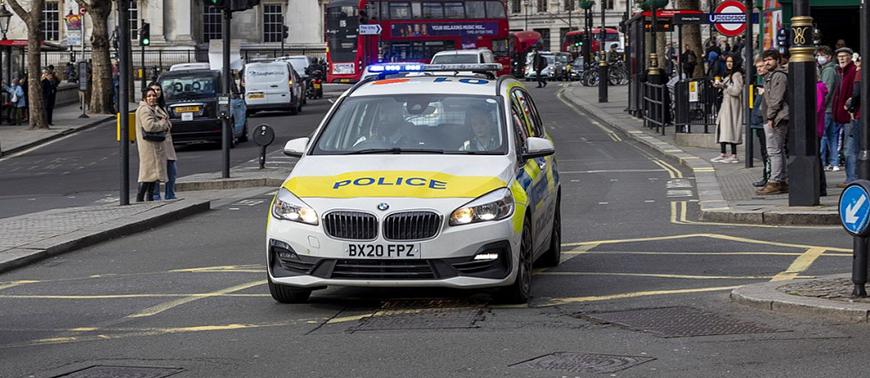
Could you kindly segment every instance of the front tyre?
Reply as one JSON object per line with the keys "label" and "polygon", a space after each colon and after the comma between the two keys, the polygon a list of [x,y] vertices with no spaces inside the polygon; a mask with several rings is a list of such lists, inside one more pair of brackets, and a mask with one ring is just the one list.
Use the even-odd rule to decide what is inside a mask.
{"label": "front tyre", "polygon": [[512,304],[520,304],[527,303],[531,296],[531,287],[533,260],[532,249],[533,248],[531,232],[528,220],[524,224],[522,233],[521,248],[517,269],[517,275],[514,283],[507,287],[503,288],[499,294],[499,298],[500,302]]}
{"label": "front tyre", "polygon": [[267,277],[270,294],[277,302],[286,304],[301,303],[306,303],[308,300],[312,291],[309,289],[299,288],[273,283],[270,277]]}

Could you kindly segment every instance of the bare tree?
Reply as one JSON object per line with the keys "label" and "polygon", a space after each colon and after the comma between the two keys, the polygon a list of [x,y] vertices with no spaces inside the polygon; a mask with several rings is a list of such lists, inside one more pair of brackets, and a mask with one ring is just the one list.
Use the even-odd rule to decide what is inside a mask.
{"label": "bare tree", "polygon": [[112,10],[112,0],[76,0],[79,6],[87,9],[93,25],[91,40],[92,48],[92,93],[90,101],[90,108],[92,112],[107,114],[114,114],[113,101],[112,70],[110,58],[110,46],[108,24],[108,20]]}
{"label": "bare tree", "polygon": [[[701,77],[704,73],[704,68],[703,59],[704,53],[701,40],[701,34],[700,25],[694,24],[690,24],[688,25],[683,25],[682,29],[684,45],[688,45],[695,53],[697,59],[694,73],[685,73],[690,77]],[[677,0],[677,8],[682,9],[700,10],[700,4],[699,0]],[[679,46],[678,51],[681,53],[685,51],[683,46]]]}
{"label": "bare tree", "polygon": [[42,94],[42,86],[40,78],[41,71],[40,67],[41,57],[41,42],[43,37],[40,33],[45,0],[30,0],[30,10],[25,10],[17,0],[7,0],[15,14],[26,23],[28,40],[27,45],[28,96],[29,108],[29,122],[30,128],[47,129],[48,127],[45,115],[45,106]]}

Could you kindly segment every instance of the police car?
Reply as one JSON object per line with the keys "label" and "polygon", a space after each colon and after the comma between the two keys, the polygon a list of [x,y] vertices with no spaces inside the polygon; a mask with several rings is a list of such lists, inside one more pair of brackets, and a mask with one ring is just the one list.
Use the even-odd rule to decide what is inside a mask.
{"label": "police car", "polygon": [[520,83],[509,77],[480,76],[477,72],[498,72],[499,64],[467,65],[407,65],[387,65],[382,72],[417,71],[414,75],[386,78],[384,74],[358,83],[340,97],[311,138],[292,139],[283,147],[286,155],[301,157],[271,203],[266,234],[269,290],[274,299],[283,303],[306,302],[312,291],[329,286],[398,287],[497,288],[503,302],[525,303],[530,295],[533,262],[553,267],[560,261],[560,185],[552,142],[530,95]]}

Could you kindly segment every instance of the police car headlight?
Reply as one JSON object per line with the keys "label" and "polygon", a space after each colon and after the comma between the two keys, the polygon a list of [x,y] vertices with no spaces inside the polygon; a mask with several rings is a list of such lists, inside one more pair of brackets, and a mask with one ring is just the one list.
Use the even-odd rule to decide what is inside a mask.
{"label": "police car headlight", "polygon": [[286,220],[313,225],[318,225],[318,216],[315,210],[314,210],[289,191],[281,187],[278,193],[271,210],[274,217],[278,219]]}
{"label": "police car headlight", "polygon": [[456,226],[487,221],[492,221],[504,219],[508,217],[513,213],[514,205],[514,200],[510,191],[506,188],[502,188],[484,195],[453,211],[450,218],[449,225]]}

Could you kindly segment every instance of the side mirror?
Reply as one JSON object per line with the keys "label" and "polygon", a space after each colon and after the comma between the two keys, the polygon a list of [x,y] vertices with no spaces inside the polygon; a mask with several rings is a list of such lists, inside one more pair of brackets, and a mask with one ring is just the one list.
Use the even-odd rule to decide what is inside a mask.
{"label": "side mirror", "polygon": [[285,155],[295,157],[302,157],[306,150],[310,139],[307,137],[289,140],[285,145],[283,151]]}
{"label": "side mirror", "polygon": [[529,137],[526,142],[526,152],[521,156],[525,160],[549,156],[555,153],[554,145],[549,139],[537,137]]}

